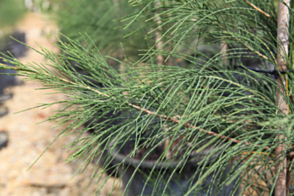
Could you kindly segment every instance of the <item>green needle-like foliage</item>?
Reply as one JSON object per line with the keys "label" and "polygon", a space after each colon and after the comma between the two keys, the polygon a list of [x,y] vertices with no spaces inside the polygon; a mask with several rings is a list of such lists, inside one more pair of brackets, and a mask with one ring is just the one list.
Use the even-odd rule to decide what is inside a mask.
{"label": "green needle-like foliage", "polygon": [[[122,177],[131,164],[135,165],[131,178],[140,173],[146,177],[143,188],[151,185],[154,189],[150,195],[177,195],[168,183],[178,178],[177,173],[184,174],[185,168],[191,164],[197,166],[190,175],[185,176],[187,183],[180,195],[198,195],[206,193],[208,195],[223,194],[227,185],[234,181],[233,191],[225,195],[242,195],[250,189],[261,195],[273,192],[277,177],[272,168],[278,163],[281,157],[288,157],[288,164],[290,171],[293,163],[293,114],[294,106],[291,98],[293,93],[293,74],[290,70],[286,75],[288,79],[288,94],[283,94],[289,108],[290,115],[282,114],[276,104],[277,82],[268,75],[255,72],[244,67],[241,60],[245,57],[258,60],[261,67],[276,66],[277,28],[276,22],[277,16],[274,1],[250,1],[255,7],[245,1],[204,0],[194,1],[190,0],[176,1],[147,1],[143,0],[130,2],[140,11],[122,19],[129,22],[126,27],[132,26],[135,21],[144,19],[146,23],[144,28],[154,32],[162,27],[160,32],[163,43],[161,49],[155,45],[143,52],[142,59],[136,62],[116,60],[125,68],[119,72],[107,63],[108,57],[101,54],[87,36],[75,41],[65,37],[58,46],[62,52],[59,56],[43,48],[39,52],[49,60],[47,65],[23,64],[15,59],[6,60],[15,65],[19,75],[31,80],[41,81],[45,89],[49,88],[64,94],[69,98],[61,102],[63,109],[49,119],[67,127],[60,135],[69,134],[81,125],[92,120],[85,128],[77,131],[81,133],[91,130],[96,130],[86,138],[77,137],[75,141],[68,145],[73,152],[68,161],[76,159],[81,160],[81,170],[96,158],[103,164],[103,170],[94,170],[93,179],[99,179],[104,171]],[[190,66],[180,67],[174,61],[174,66],[157,65],[155,58],[159,55],[184,61]],[[201,46],[210,44],[219,45],[224,41],[230,46],[224,55],[217,46],[209,56],[201,51]],[[275,148],[284,143],[288,150],[280,154],[275,154]],[[75,61],[80,69],[87,71],[87,75],[78,73],[69,62]],[[133,37],[146,35],[139,29],[128,36]],[[292,53],[286,61],[291,70]],[[146,173],[140,166],[147,165],[151,170]],[[277,135],[286,135],[285,140],[277,140]],[[154,35],[150,31],[148,39],[153,39],[158,43]],[[211,179],[209,184],[202,183],[209,175]],[[44,104],[37,107],[47,107],[58,103]],[[291,23],[289,30],[290,37],[294,34]],[[293,22],[293,9],[290,7],[290,17]],[[1,69],[14,69],[4,65],[0,65]],[[117,156],[122,156],[121,162],[115,161]],[[128,192],[129,181],[124,192]],[[160,23],[153,18],[157,15]],[[291,37],[290,48],[294,44]],[[153,6],[159,2],[161,6]]]}

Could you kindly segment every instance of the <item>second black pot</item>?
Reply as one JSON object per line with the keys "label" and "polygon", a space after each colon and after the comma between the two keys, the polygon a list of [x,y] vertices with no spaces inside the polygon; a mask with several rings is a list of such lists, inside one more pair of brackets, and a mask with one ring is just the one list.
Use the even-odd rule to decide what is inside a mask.
{"label": "second black pot", "polygon": [[[185,164],[184,169],[180,171],[183,162],[174,162],[170,163],[145,160],[143,161],[137,159],[127,158],[121,153],[113,152],[107,151],[113,157],[112,165],[119,164],[118,173],[121,178],[126,195],[131,196],[143,195],[145,196],[150,195],[159,196],[163,195],[174,196],[182,196],[186,194],[188,190],[192,188],[199,179],[199,172],[195,175],[196,171],[200,169],[201,165],[198,164],[200,160],[195,161],[191,161]],[[189,196],[206,196],[210,195],[217,196],[226,196],[230,195],[235,191],[234,195],[238,195],[238,188],[236,187],[238,183],[238,179],[233,180],[228,186],[224,185],[221,187],[212,187],[214,180],[219,180],[220,182],[224,182],[225,175],[231,172],[231,165],[229,165],[221,172],[215,171],[210,173],[200,184],[197,188],[190,193]],[[203,172],[210,168],[208,164],[206,166]]]}

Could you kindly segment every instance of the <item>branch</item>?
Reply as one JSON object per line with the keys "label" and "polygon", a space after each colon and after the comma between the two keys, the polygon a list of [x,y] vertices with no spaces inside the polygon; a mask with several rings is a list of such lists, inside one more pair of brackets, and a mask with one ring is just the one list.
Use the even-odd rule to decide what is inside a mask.
{"label": "branch", "polygon": [[[246,145],[250,145],[250,143],[245,141],[239,140],[229,137],[210,131],[204,129],[190,124],[191,123],[186,123],[182,125],[187,128],[192,128],[196,130],[213,136],[218,137],[221,139],[228,140],[226,141],[231,141],[234,143],[242,143]],[[178,119],[161,114],[157,114],[157,113],[146,109],[139,106],[133,104],[127,101],[126,102],[127,104],[132,107],[144,112],[148,115],[154,115],[158,117],[160,117],[165,120],[179,124],[181,122]],[[89,86],[84,85],[75,83],[75,82],[62,78],[55,76],[55,77],[63,82],[74,85],[77,85],[82,88],[86,88],[87,89],[95,92],[99,94],[110,98],[110,96],[110,95],[104,93]],[[21,68],[13,67],[3,64],[0,63],[0,65],[17,71],[22,71],[26,72],[29,71],[34,73],[37,74],[37,71],[26,69]],[[268,151],[269,147],[268,147],[263,148]],[[49,76],[49,74],[42,73],[45,75]],[[115,97],[111,97],[111,98],[115,99]]]}
{"label": "branch", "polygon": [[[182,125],[187,128],[192,128],[201,132],[205,133],[209,135],[215,136],[229,141],[233,141],[235,143],[239,143],[243,142],[246,145],[250,145],[250,143],[239,140],[225,136],[219,134],[211,131],[206,130],[190,124],[191,123],[186,123]],[[160,114],[156,114],[156,112],[151,112],[153,111],[148,110],[136,105],[132,104],[128,102],[127,102],[128,104],[134,108],[135,108],[144,112],[148,114],[146,115],[154,115],[162,118],[163,119],[179,124],[180,122],[181,121],[174,118],[170,117],[169,117],[165,115]]]}
{"label": "branch", "polygon": [[257,51],[256,51],[242,41],[238,38],[232,33],[226,29],[226,28],[222,26],[218,23],[214,22],[214,24],[218,25],[221,29],[224,29],[226,33],[227,33],[233,37],[240,43],[242,44],[251,51],[255,53],[266,60],[268,60],[270,59],[266,56]]}
{"label": "branch", "polygon": [[0,63],[1,66],[7,68],[7,70],[23,71],[34,73],[38,73],[36,71],[28,69],[22,68],[14,67],[4,64]]}
{"label": "branch", "polygon": [[[291,0],[286,0],[283,2],[278,2],[278,21],[277,38],[278,42],[277,47],[277,61],[278,71],[282,71],[287,69],[287,59],[288,55],[289,37],[289,14],[290,16],[289,9]],[[287,158],[282,156],[279,159],[279,160],[275,166],[275,173],[277,176],[277,180],[275,186],[275,196],[287,196]],[[284,85],[287,89],[287,78],[280,76],[277,81],[278,85],[276,95],[276,105],[280,108],[281,112],[288,115],[289,113],[287,102],[282,96],[286,94],[285,92]],[[280,144],[275,148],[275,152],[276,156],[286,151],[287,151],[287,144]],[[286,135],[278,134],[277,136],[277,140],[287,140]]]}
{"label": "branch", "polygon": [[[206,130],[190,124],[191,123],[186,123],[182,125],[188,128],[192,128],[201,132],[205,133],[209,135],[215,136],[225,140],[232,141],[235,143],[240,143],[242,142],[246,145],[250,145],[250,143],[248,142],[244,142],[243,141],[232,138],[225,136],[219,134],[211,131]],[[125,102],[130,106],[146,113],[148,114],[146,115],[154,115],[163,119],[179,124],[181,122],[180,121],[174,118],[161,114],[155,114],[157,113],[143,108],[139,106],[133,104],[127,101]],[[62,78],[55,76],[58,79],[66,83],[74,85],[78,85],[80,87],[85,88],[89,90],[93,91],[99,94],[103,95],[107,97],[110,97],[110,95],[103,93],[102,92],[85,85],[75,83],[75,82]],[[38,72],[32,70],[13,67],[3,64],[0,63],[0,65],[14,70],[21,71],[28,71],[36,73]],[[48,76],[50,75],[48,74],[43,74]],[[115,100],[115,96],[110,98],[114,98]]]}
{"label": "branch", "polygon": [[[231,141],[234,143],[242,143],[246,145],[250,145],[250,143],[245,141],[239,140],[229,137],[210,131],[201,128],[190,124],[191,123],[186,123],[182,125],[187,128],[192,128],[196,130],[219,138],[224,140]],[[177,115],[176,118],[167,116],[162,114],[156,114],[158,113],[143,108],[139,106],[133,104],[127,101],[126,102],[127,104],[132,107],[144,112],[148,115],[154,115],[163,119],[179,124],[181,120],[177,120],[181,117]],[[74,85],[78,85],[78,86],[95,92],[101,95],[108,97],[109,97],[111,96],[100,91],[85,85],[78,84],[72,81],[62,78],[55,76],[58,79],[66,83]],[[7,67],[5,68],[10,69],[18,71],[22,71],[26,72],[28,71],[36,74],[39,72],[30,69],[20,68],[14,67],[0,63],[0,66]],[[290,152],[288,156],[289,159],[294,158],[294,152]],[[271,147],[266,146],[265,148],[264,146],[264,150],[267,150]],[[48,74],[43,74],[48,76],[50,75]],[[116,98],[112,97],[111,98],[115,98],[114,99]]]}
{"label": "branch", "polygon": [[273,17],[264,11],[262,10],[258,7],[251,3],[247,0],[242,0],[245,2],[256,10],[264,15],[269,18],[273,21],[274,21]]}
{"label": "branch", "polygon": [[[163,45],[162,36],[160,32],[162,32],[162,30],[161,23],[162,23],[160,15],[159,16],[156,12],[155,15],[154,21],[157,25],[157,30],[155,32],[156,36],[155,38],[156,48],[159,50],[163,50],[161,49]],[[157,58],[157,64],[159,65],[163,65],[164,61],[164,57],[161,55],[157,55],[156,60]],[[156,8],[160,7],[160,3],[159,0],[155,0],[154,7],[155,5],[155,9]]]}

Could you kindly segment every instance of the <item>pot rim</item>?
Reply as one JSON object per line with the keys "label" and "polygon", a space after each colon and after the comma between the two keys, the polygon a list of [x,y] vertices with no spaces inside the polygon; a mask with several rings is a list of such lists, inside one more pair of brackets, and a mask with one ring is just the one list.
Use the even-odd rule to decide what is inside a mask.
{"label": "pot rim", "polygon": [[[212,149],[206,150],[204,150],[196,155],[195,155],[191,157],[195,157],[194,159],[177,161],[169,160],[170,161],[164,160],[166,161],[154,160],[155,161],[149,160],[142,160],[128,157],[119,153],[115,148],[112,152],[110,148],[106,149],[107,154],[110,154],[113,159],[117,162],[121,162],[130,165],[134,166],[138,166],[146,168],[153,168],[157,169],[162,168],[168,169],[181,168],[184,164],[188,163],[194,165],[199,164],[197,165],[201,165],[204,163],[199,163],[202,161],[202,157],[204,157],[200,155],[206,155],[212,152]],[[208,163],[205,165],[209,165],[216,157],[220,155],[220,153],[216,153],[216,154],[211,156],[209,159]]]}

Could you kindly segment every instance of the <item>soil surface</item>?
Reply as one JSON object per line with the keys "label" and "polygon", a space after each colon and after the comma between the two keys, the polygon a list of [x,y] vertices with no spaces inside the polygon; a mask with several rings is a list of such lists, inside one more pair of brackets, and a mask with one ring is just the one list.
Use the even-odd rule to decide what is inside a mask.
{"label": "soil surface", "polygon": [[[64,163],[70,154],[67,149],[62,147],[74,140],[75,134],[57,139],[54,143],[37,162],[31,169],[27,170],[46,148],[56,137],[64,127],[52,128],[57,125],[53,122],[36,123],[44,120],[54,113],[60,106],[54,106],[43,110],[35,109],[15,114],[14,113],[36,106],[39,103],[49,103],[65,99],[64,95],[58,95],[54,94],[44,95],[51,92],[47,90],[36,90],[34,89],[42,87],[41,83],[35,82],[25,81],[24,85],[7,89],[7,93],[13,93],[13,98],[4,103],[9,109],[9,114],[0,119],[0,131],[6,131],[9,135],[9,142],[7,147],[0,150],[0,196],[85,196],[92,195],[101,184],[95,180],[87,187],[91,179],[91,176],[95,166],[94,164],[90,164],[86,170],[81,174],[74,175],[79,167],[78,162]],[[45,16],[33,13],[29,13],[17,26],[17,30],[26,33],[26,40],[28,45],[38,49],[39,45],[54,52],[59,52],[54,45],[54,36],[58,31],[56,25]],[[30,49],[29,49],[26,56],[18,59],[24,63],[29,62],[46,63],[46,59],[42,56]],[[114,185],[118,183],[116,179],[110,178],[100,192],[99,196],[105,195],[106,196],[110,195]],[[115,195],[121,191],[118,186],[113,190]],[[101,182],[108,176],[104,175]]]}

